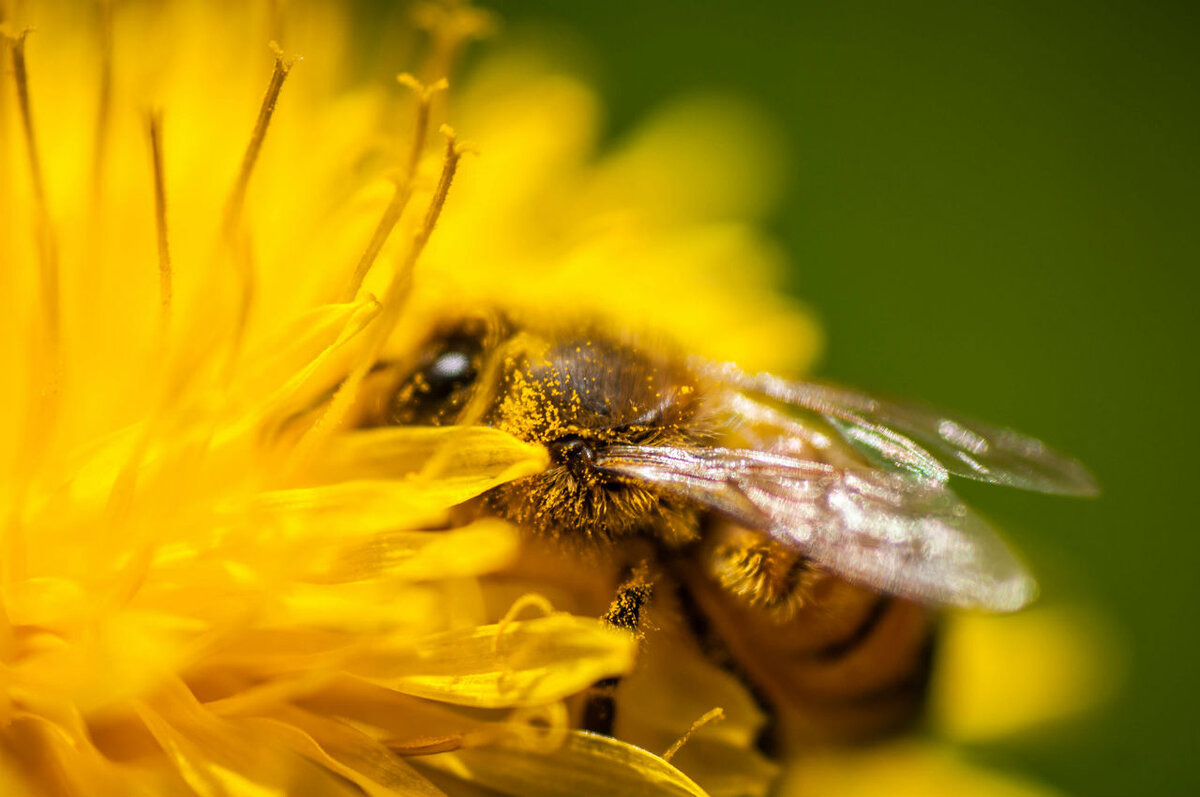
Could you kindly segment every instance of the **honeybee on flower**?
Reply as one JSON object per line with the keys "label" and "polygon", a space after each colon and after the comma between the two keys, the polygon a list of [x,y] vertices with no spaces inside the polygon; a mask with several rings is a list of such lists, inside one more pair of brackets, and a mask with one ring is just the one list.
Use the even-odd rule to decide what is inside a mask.
{"label": "honeybee on flower", "polygon": [[[466,306],[536,307],[563,301],[618,328],[634,328],[655,291],[671,284],[686,313],[660,315],[657,332],[698,356],[776,371],[803,370],[817,348],[813,323],[772,288],[777,256],[741,212],[763,155],[737,147],[749,118],[684,107],[606,160],[593,158],[596,100],[578,81],[534,68],[523,54],[494,61],[463,87],[443,88],[454,54],[491,19],[473,8],[439,3],[417,14],[430,46],[422,62],[398,32],[388,66],[414,71],[406,89],[364,79],[351,71],[352,25],[338,3],[214,5],[183,0],[166,3],[2,4],[4,80],[0,92],[0,247],[5,308],[0,364],[11,380],[0,401],[3,532],[0,650],[4,687],[0,792],[16,794],[455,794],[483,788],[510,794],[765,793],[778,770],[752,748],[762,718],[742,686],[699,657],[666,644],[645,646],[539,574],[538,546],[502,518],[462,516],[477,497],[546,470],[550,458],[541,444],[493,427],[388,426],[351,431],[352,414],[385,361],[419,350],[435,320]],[[619,677],[633,692],[671,677],[700,685],[701,711],[671,699],[663,712],[624,712],[613,737],[581,732],[570,712],[596,683]],[[655,185],[689,193],[666,155],[679,128],[702,130],[702,150],[731,152],[707,166],[726,191],[664,206]],[[727,719],[699,730],[676,755],[663,755],[697,717],[719,704]],[[477,142],[479,156],[464,160],[467,150],[443,121]],[[737,332],[717,339],[707,333],[711,323]]]}

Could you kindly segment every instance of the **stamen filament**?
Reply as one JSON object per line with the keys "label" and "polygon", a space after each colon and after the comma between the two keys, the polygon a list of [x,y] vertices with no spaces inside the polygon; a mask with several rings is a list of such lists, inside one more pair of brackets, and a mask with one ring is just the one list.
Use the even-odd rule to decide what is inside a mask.
{"label": "stamen filament", "polygon": [[42,316],[42,326],[52,371],[46,381],[50,393],[57,393],[60,340],[60,300],[58,256],[49,213],[30,100],[28,74],[25,56],[25,44],[29,30],[24,31],[15,37],[10,37],[11,57],[35,202],[35,234],[39,255]]}
{"label": "stamen filament", "polygon": [[57,425],[61,366],[60,299],[58,254],[49,214],[32,114],[25,50],[28,29],[17,35],[3,34],[10,50],[34,198],[34,234],[37,247],[41,312],[37,320],[37,350],[31,361],[31,376],[28,400],[28,422],[23,425],[21,448],[24,458],[6,521],[3,554],[0,558],[0,581],[11,583],[21,580],[27,575],[27,549],[24,535],[23,516],[31,484],[43,464]]}
{"label": "stamen filament", "polygon": [[420,228],[416,232],[403,260],[396,269],[382,301],[382,310],[374,322],[370,337],[359,361],[336,390],[325,411],[299,441],[291,455],[290,470],[302,467],[317,445],[329,433],[338,427],[352,403],[360,384],[378,359],[397,322],[410,294],[415,266],[435,227],[446,200],[460,160],[467,148],[458,144],[453,130],[444,124],[440,130],[447,139],[442,172]]}
{"label": "stamen filament", "polygon": [[271,46],[275,56],[272,75],[260,106],[259,113],[244,155],[241,166],[227,205],[224,222],[224,239],[234,265],[239,284],[238,304],[230,346],[230,365],[235,360],[247,327],[254,294],[254,275],[247,244],[242,238],[240,229],[248,186],[259,156],[283,85],[296,60],[284,58],[282,50],[272,41]]}
{"label": "stamen filament", "polygon": [[425,75],[431,79],[451,76],[463,47],[471,40],[485,38],[497,28],[497,22],[491,13],[483,9],[471,7],[469,3],[430,3],[419,12],[418,22],[430,32],[430,53],[424,68]]}
{"label": "stamen filament", "polygon": [[30,31],[27,29],[14,36],[8,36],[20,111],[22,119],[22,127],[30,163],[31,177],[36,200],[39,205],[45,206],[45,193],[40,161],[32,118],[28,84],[28,75],[25,54],[25,44]]}
{"label": "stamen filament", "polygon": [[153,110],[148,117],[148,129],[153,169],[156,233],[159,273],[161,327],[165,331],[169,326],[172,303],[172,275],[167,222],[167,209],[165,189],[165,171],[163,155],[162,130],[162,110]]}
{"label": "stamen filament", "polygon": [[110,129],[112,98],[114,35],[112,0],[98,0],[100,57],[97,114],[93,142],[93,161],[92,188],[93,202],[98,207],[104,176],[105,156]]}
{"label": "stamen filament", "polygon": [[275,109],[283,85],[294,63],[294,59],[286,59],[281,49],[273,41],[271,45],[275,58],[272,75],[260,106],[259,113],[249,141],[243,156],[242,164],[227,206],[225,221],[227,230],[231,230],[240,220],[250,179],[265,140],[266,133]]}
{"label": "stamen filament", "polygon": [[695,721],[684,735],[675,742],[661,757],[665,761],[669,762],[690,739],[696,732],[706,725],[726,718],[722,708],[716,707],[707,712]]}
{"label": "stamen filament", "polygon": [[458,145],[452,128],[444,124],[440,130],[447,139],[442,172],[422,223],[415,234],[403,260],[398,267],[382,300],[383,309],[374,329],[374,339],[369,350],[369,357],[360,367],[364,375],[378,355],[397,322],[410,294],[416,263],[430,238],[442,211],[461,158],[466,150]]}
{"label": "stamen filament", "polygon": [[284,30],[284,15],[286,0],[268,0],[268,29],[271,40],[277,42],[281,42],[285,41]]}
{"label": "stamen filament", "polygon": [[397,185],[390,201],[356,267],[341,301],[352,301],[382,248],[402,215],[413,192],[417,170],[428,132],[431,101],[435,94],[447,88],[447,82],[442,80],[426,87],[409,74],[400,74],[397,79],[412,90],[418,101],[413,139],[410,148],[405,174]]}

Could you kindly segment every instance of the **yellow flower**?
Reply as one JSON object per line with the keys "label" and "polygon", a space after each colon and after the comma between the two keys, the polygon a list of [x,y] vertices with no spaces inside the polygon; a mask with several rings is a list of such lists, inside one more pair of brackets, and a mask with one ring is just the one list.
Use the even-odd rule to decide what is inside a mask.
{"label": "yellow flower", "polygon": [[[752,748],[763,716],[742,685],[701,657],[662,644],[645,646],[606,625],[570,575],[528,581],[497,575],[531,554],[517,530],[495,519],[453,525],[452,509],[477,494],[545,467],[545,451],[490,428],[392,428],[348,431],[339,424],[359,381],[377,358],[411,350],[430,321],[458,306],[561,307],[672,338],[691,351],[760,369],[801,370],[815,357],[819,338],[804,313],[772,291],[780,256],[755,232],[752,216],[773,165],[745,113],[701,104],[676,107],[604,158],[595,156],[597,103],[588,88],[519,54],[492,58],[464,88],[440,93],[437,82],[464,41],[489,26],[487,15],[453,4],[430,6],[417,16],[431,40],[424,63],[414,58],[409,30],[385,36],[390,68],[420,71],[406,89],[356,75],[347,18],[337,3],[98,3],[1,7],[6,75],[0,98],[0,294],[11,298],[0,317],[0,447],[4,489],[0,496],[0,792],[15,794],[454,794],[485,787],[509,794],[702,794],[765,794],[779,770]],[[631,704],[617,740],[571,730],[570,702],[596,681],[620,674]],[[701,727],[670,762],[658,755],[715,705],[727,719]],[[447,119],[476,142],[476,156],[435,134]],[[693,696],[681,702],[657,687],[666,678]]]}

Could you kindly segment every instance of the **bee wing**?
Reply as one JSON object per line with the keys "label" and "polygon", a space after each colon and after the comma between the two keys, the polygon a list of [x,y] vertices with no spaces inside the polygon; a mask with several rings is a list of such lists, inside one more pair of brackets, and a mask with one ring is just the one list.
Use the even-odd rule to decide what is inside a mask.
{"label": "bee wing", "polygon": [[995,533],[941,484],[876,469],[848,469],[749,449],[614,445],[599,454],[595,464],[602,470],[701,505],[796,548],[824,568],[848,580],[906,598],[954,607],[1010,611],[1025,605],[1036,594],[1035,582]]}
{"label": "bee wing", "polygon": [[703,369],[719,382],[740,391],[810,411],[829,419],[849,441],[868,450],[891,465],[936,480],[944,480],[946,473],[967,478],[1032,491],[1077,496],[1094,496],[1099,492],[1095,480],[1079,462],[1036,439],[1008,429],[961,418],[916,403],[882,400],[858,391],[818,383],[791,381],[769,374],[747,374],[733,366],[706,364]]}

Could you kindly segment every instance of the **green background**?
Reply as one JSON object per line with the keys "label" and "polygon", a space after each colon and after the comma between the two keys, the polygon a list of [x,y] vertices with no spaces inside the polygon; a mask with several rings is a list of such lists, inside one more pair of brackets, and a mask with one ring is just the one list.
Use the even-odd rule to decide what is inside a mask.
{"label": "green background", "polygon": [[494,4],[511,35],[559,36],[606,98],[614,137],[671,98],[697,90],[729,90],[749,100],[778,122],[791,155],[786,193],[770,224],[795,264],[789,287],[818,310],[830,340],[821,375],[893,394],[914,396],[1031,432],[1079,455],[1097,474],[1106,492],[1100,501],[1084,502],[963,487],[968,499],[998,520],[1035,563],[1047,598],[1087,599],[1110,617],[1127,651],[1125,683],[1107,710],[1074,727],[975,752],[985,762],[1024,772],[1078,795],[1200,794],[1197,622],[1200,544],[1196,525],[1196,346],[1200,305],[1196,298],[1200,8],[1196,4],[1089,2],[738,3],[516,0]]}

